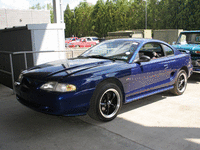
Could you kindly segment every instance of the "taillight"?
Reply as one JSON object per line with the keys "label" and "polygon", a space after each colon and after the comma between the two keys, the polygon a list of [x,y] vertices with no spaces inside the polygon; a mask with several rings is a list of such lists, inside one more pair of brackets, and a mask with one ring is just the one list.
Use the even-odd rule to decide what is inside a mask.
{"label": "taillight", "polygon": [[200,51],[195,51],[196,54],[200,54]]}

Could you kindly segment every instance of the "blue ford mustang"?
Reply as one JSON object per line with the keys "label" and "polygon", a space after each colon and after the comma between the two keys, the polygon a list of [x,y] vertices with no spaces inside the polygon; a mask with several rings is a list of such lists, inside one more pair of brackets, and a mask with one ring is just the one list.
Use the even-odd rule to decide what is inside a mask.
{"label": "blue ford mustang", "polygon": [[166,43],[158,40],[144,39],[116,39],[103,42],[91,48],[81,55],[79,57],[63,61],[63,60],[48,63],[37,66],[24,71],[20,75],[18,81],[15,82],[16,95],[19,102],[37,111],[50,114],[71,116],[88,114],[94,119],[102,121],[109,121],[115,118],[119,112],[122,104],[127,103],[154,94],[169,90],[176,95],[180,95],[184,93],[187,84],[187,80],[190,76],[192,72],[192,68],[190,55],[180,52]]}

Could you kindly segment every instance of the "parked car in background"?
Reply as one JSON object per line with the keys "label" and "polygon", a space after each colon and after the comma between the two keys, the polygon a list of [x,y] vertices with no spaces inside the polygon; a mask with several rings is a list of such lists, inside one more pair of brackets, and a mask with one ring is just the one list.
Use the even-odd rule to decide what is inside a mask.
{"label": "parked car in background", "polygon": [[174,42],[174,44],[172,46],[176,48],[181,51],[185,51],[191,54],[193,69],[194,72],[196,72],[200,73],[200,30],[198,31],[185,31],[181,32],[179,37],[178,38],[177,42]]}
{"label": "parked car in background", "polygon": [[97,45],[99,42],[98,37],[81,37],[87,40],[88,42],[92,42],[90,41],[95,42],[96,42]]}
{"label": "parked car in background", "polygon": [[99,42],[99,43],[105,41],[107,39],[103,38],[98,38]]}
{"label": "parked car in background", "polygon": [[75,41],[70,42],[68,45],[70,48],[75,47],[92,47],[97,44],[95,43],[97,42],[92,41],[88,41],[88,40],[84,38],[81,38]]}
{"label": "parked car in background", "polygon": [[187,80],[190,76],[192,72],[192,68],[190,54],[182,53],[166,43],[158,40],[146,39],[130,39],[122,39],[108,40],[97,45],[91,48],[78,57],[67,60],[61,60],[39,65],[24,71],[20,74],[19,78],[15,83],[15,88],[17,100],[24,105],[37,111],[49,114],[71,116],[88,114],[94,119],[102,121],[111,121],[117,116],[123,104],[131,102],[147,96],[169,90],[176,95],[182,95],[186,89],[187,84]]}
{"label": "parked car in background", "polygon": [[78,37],[73,37],[69,38],[66,38],[65,41],[65,47],[68,47],[68,44],[71,42],[75,41],[79,39]]}

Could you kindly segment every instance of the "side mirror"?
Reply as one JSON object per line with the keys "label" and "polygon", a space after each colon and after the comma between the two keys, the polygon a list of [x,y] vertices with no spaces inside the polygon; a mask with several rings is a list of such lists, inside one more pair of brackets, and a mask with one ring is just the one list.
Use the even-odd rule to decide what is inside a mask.
{"label": "side mirror", "polygon": [[152,59],[150,57],[146,55],[142,55],[140,58],[140,59],[135,60],[136,63],[147,62],[148,62]]}

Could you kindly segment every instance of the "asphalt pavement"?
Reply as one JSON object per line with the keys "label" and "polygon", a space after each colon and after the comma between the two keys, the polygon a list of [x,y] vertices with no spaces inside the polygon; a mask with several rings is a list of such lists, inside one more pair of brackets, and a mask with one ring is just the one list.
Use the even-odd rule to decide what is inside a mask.
{"label": "asphalt pavement", "polygon": [[200,150],[200,74],[194,74],[188,81],[188,85],[184,94],[180,96],[174,96],[168,92],[158,94],[132,102],[123,106],[120,113],[116,119],[110,122],[104,123],[93,120],[89,116],[68,117],[48,115],[34,111],[22,105],[18,102],[10,89],[0,84],[0,150],[65,150],[148,150]]}

